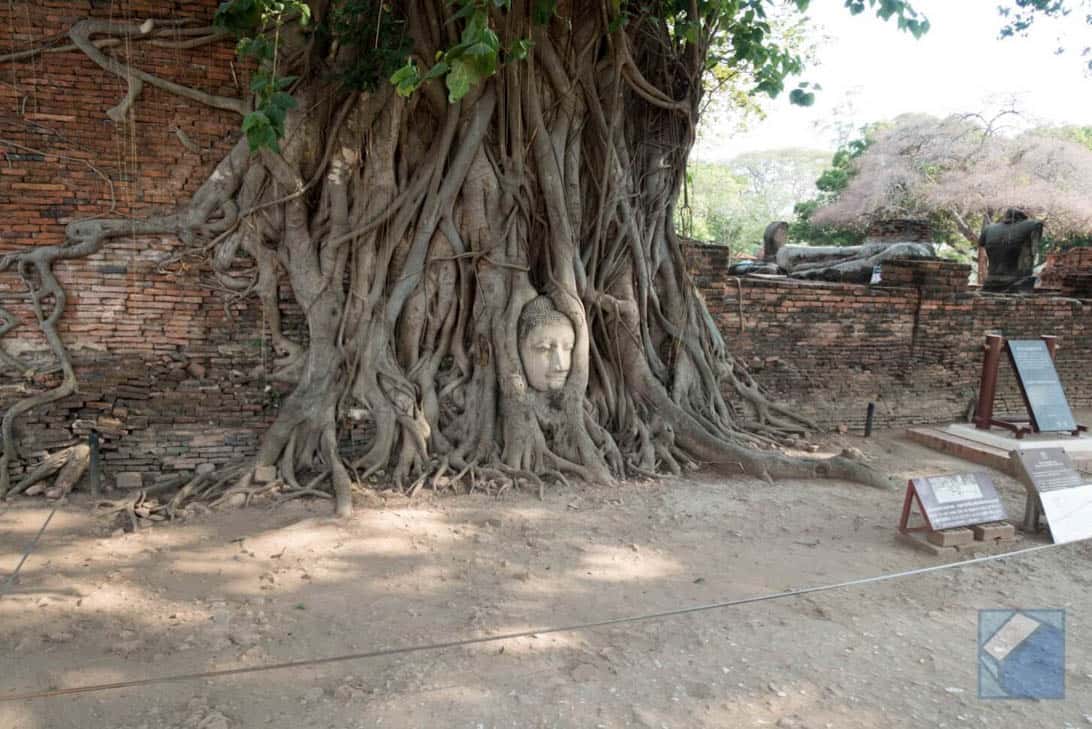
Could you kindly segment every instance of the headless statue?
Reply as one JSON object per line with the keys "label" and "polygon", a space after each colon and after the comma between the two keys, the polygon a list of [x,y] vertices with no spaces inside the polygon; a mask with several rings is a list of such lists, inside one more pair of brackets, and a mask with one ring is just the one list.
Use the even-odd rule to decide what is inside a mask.
{"label": "headless statue", "polygon": [[979,243],[986,251],[988,262],[987,278],[982,285],[983,290],[996,292],[1030,290],[1034,287],[1034,269],[1035,253],[1041,239],[1044,225],[1041,221],[1030,219],[1024,212],[1014,209],[1008,209],[1001,222],[985,226],[982,231]]}

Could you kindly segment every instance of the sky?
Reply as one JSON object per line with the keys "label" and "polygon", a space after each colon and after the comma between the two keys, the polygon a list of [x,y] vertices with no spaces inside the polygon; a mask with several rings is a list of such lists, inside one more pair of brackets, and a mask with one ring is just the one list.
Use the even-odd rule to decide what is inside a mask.
{"label": "sky", "polygon": [[[1039,19],[1027,37],[999,39],[1003,19],[997,13],[998,0],[914,0],[912,5],[929,19],[932,29],[919,40],[897,29],[893,22],[884,23],[869,12],[852,17],[840,0],[813,0],[808,16],[814,20],[817,61],[799,79],[822,85],[812,108],[789,105],[786,94],[765,104],[768,118],[752,122],[746,132],[735,131],[733,124],[722,119],[703,124],[692,160],[720,163],[742,153],[788,147],[835,149],[838,136],[835,119],[854,128],[914,111],[942,117],[954,113],[991,113],[1015,105],[1022,124],[1092,124],[1092,78],[1079,50],[1092,44],[1092,27],[1085,22],[1084,11],[1058,21]],[[1059,56],[1055,52],[1060,43],[1070,49]]]}

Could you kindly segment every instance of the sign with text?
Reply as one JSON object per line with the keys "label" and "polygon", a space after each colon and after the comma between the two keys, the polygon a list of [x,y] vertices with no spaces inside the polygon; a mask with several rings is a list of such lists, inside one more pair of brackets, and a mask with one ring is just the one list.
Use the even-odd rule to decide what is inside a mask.
{"label": "sign with text", "polygon": [[1092,485],[1077,472],[1065,451],[1060,448],[1044,448],[1012,451],[1011,455],[1016,463],[1018,472],[1028,489],[1037,494],[1055,543],[1064,543],[1092,537]]}
{"label": "sign with text", "polygon": [[1039,448],[1037,449],[1015,450],[1011,454],[1026,485],[1033,487],[1039,494],[1060,489],[1072,488],[1082,485],[1082,477],[1075,469],[1066,451],[1061,448]]}
{"label": "sign with text", "polygon": [[1042,432],[1057,431],[1075,431],[1077,427],[1046,343],[1041,340],[1008,340],[1007,345],[1008,352],[1036,431]]}
{"label": "sign with text", "polygon": [[965,473],[940,476],[925,477],[912,479],[911,486],[916,494],[925,519],[933,530],[938,530],[1005,520],[1007,516],[996,489],[987,474],[981,473]]}

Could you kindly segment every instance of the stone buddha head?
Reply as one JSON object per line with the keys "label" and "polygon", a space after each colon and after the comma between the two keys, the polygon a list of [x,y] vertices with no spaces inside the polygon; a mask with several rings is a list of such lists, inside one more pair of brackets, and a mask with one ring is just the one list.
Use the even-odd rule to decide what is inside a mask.
{"label": "stone buddha head", "polygon": [[538,296],[526,305],[520,315],[518,328],[519,342],[519,352],[527,382],[533,389],[543,392],[559,391],[564,387],[572,364],[572,353],[575,343],[575,332],[571,321],[563,314],[555,309],[550,299],[545,296]]}

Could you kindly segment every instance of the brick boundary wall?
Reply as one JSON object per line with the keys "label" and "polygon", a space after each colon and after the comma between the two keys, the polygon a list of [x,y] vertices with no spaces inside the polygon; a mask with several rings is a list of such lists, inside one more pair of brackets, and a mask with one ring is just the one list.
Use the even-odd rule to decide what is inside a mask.
{"label": "brick boundary wall", "polygon": [[[729,276],[727,248],[692,244],[685,247],[689,270],[732,352],[741,358],[770,393],[829,429],[844,425],[856,433],[862,429],[868,402],[876,402],[876,426],[896,426],[963,419],[971,399],[976,395],[986,332],[998,332],[1011,339],[1056,335],[1060,346],[1056,365],[1072,408],[1092,409],[1092,301],[1049,295],[1005,295],[953,290],[932,285],[874,286]],[[1010,367],[1004,359],[999,380],[997,413],[1022,416],[1024,410]],[[939,267],[950,271],[951,263]]]}

